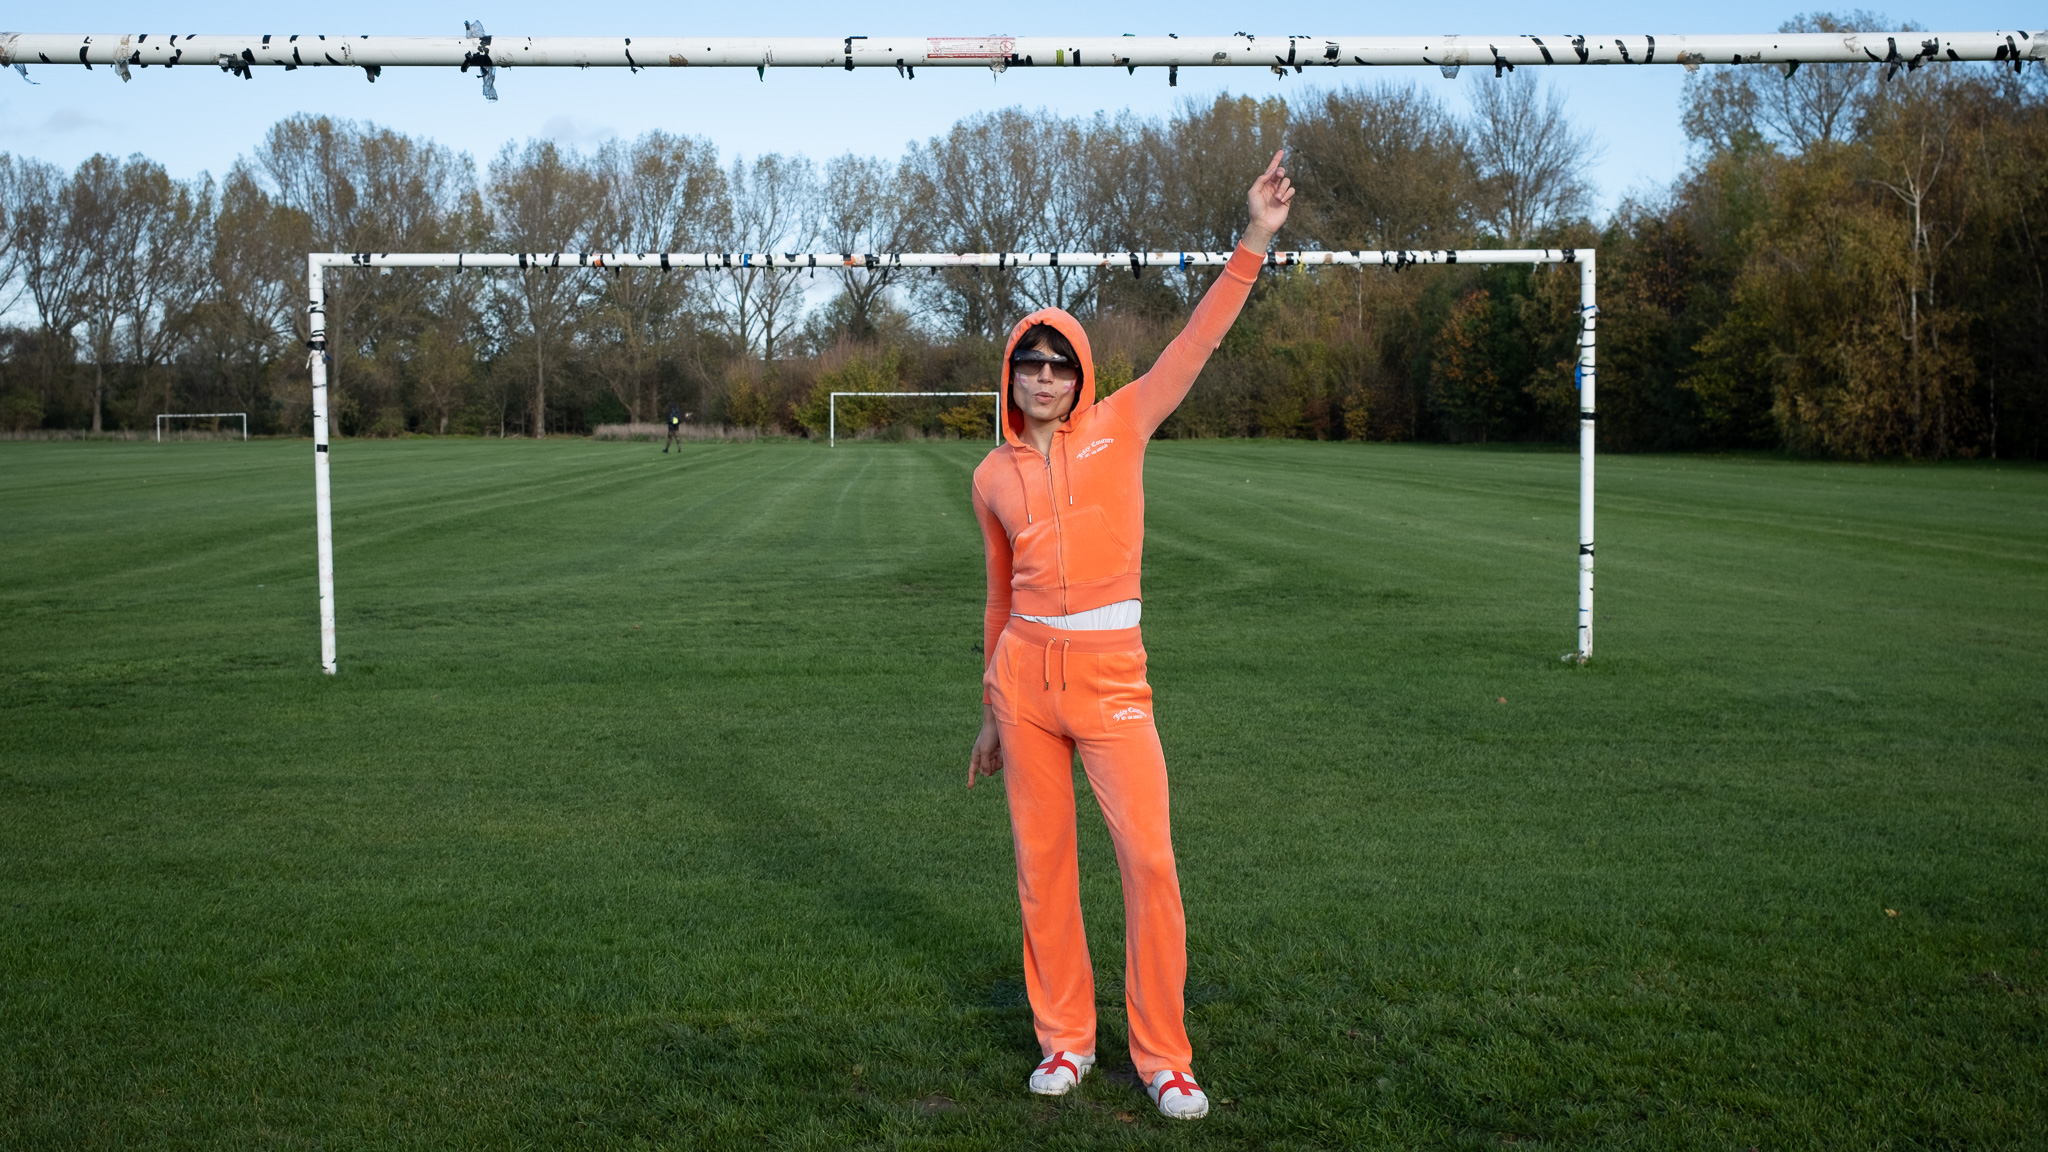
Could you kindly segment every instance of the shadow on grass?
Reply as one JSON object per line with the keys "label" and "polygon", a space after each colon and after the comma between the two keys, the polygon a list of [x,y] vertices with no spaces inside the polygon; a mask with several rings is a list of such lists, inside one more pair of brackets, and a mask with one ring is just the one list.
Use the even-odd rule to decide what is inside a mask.
{"label": "shadow on grass", "polygon": [[[734,1109],[766,1125],[788,1104],[787,1118],[816,1117],[816,1096],[838,1096],[862,1129],[909,1115],[933,1120],[951,1116],[999,1085],[1014,1090],[1037,1050],[1012,939],[992,932],[986,909],[970,913],[946,892],[962,892],[962,881],[942,875],[904,872],[900,848],[867,835],[853,836],[817,806],[791,802],[734,775],[695,781],[694,796],[712,806],[731,835],[731,868],[776,897],[807,909],[795,918],[808,928],[796,946],[819,954],[804,967],[836,973],[840,987],[774,989],[777,1008],[735,1003],[722,1010],[699,1002],[693,1020],[661,1021],[649,1039],[650,1053],[665,1078],[677,1083],[702,1121]],[[906,827],[903,835],[931,835],[929,827]],[[978,886],[960,899],[982,900]]]}

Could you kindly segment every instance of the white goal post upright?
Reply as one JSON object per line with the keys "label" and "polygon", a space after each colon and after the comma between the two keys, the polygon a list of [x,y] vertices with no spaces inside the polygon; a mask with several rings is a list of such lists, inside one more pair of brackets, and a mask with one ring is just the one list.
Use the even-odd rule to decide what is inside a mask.
{"label": "white goal post upright", "polygon": [[324,317],[324,268],[329,265],[318,253],[309,256],[308,346],[312,393],[312,416],[315,454],[316,518],[321,654],[322,670],[331,675],[338,671],[337,657],[330,468],[330,430],[328,384],[328,357]]}
{"label": "white goal post upright", "polygon": [[[322,668],[329,674],[337,672],[330,467],[330,446],[324,272],[328,267],[511,269],[647,268],[654,269],[963,268],[1098,267],[1130,270],[1223,267],[1232,253],[1161,252],[919,253],[308,253],[308,341],[313,403],[317,544]],[[1580,436],[1578,648],[1563,659],[1583,663],[1591,656],[1593,627],[1596,283],[1596,252],[1591,249],[1269,251],[1264,266],[1310,268],[1380,266],[1399,269],[1419,265],[1577,264],[1580,274],[1580,320],[1575,376],[1579,385]],[[1001,413],[1001,393],[843,393],[833,393],[832,438],[836,444],[836,399],[838,395],[994,395]]]}
{"label": "white goal post upright", "polygon": [[1575,375],[1578,384],[1580,469],[1579,532],[1579,577],[1577,630],[1578,648],[1563,658],[1583,665],[1592,655],[1593,633],[1595,452],[1596,432],[1596,329],[1598,312],[1596,294],[1596,251],[1588,249],[1576,253],[1580,274],[1580,327]]}
{"label": "white goal post upright", "polygon": [[996,413],[994,417],[994,442],[999,445],[1002,441],[1001,428],[1002,393],[997,391],[892,392],[835,391],[830,393],[828,399],[828,446],[836,447],[836,399],[843,396],[878,397],[992,397],[996,402]]}
{"label": "white goal post upright", "polygon": [[211,419],[240,418],[241,424],[242,438],[245,442],[248,438],[247,413],[243,412],[226,412],[222,413],[159,413],[156,417],[156,441],[160,443],[163,439],[165,421],[176,419]]}

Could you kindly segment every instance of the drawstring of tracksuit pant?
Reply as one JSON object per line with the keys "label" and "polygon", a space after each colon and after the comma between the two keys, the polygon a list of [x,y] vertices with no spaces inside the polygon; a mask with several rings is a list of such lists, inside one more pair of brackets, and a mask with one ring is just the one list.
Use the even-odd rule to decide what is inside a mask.
{"label": "drawstring of tracksuit pant", "polygon": [[1043,678],[1047,692],[1052,689],[1052,662],[1053,650],[1058,647],[1060,655],[1060,691],[1067,691],[1067,653],[1072,641],[1064,639],[1049,640],[1044,651]]}

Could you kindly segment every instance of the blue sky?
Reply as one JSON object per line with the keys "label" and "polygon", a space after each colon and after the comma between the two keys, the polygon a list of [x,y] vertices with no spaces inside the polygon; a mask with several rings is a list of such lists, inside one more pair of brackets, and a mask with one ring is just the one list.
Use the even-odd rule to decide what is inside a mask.
{"label": "blue sky", "polygon": [[[1287,93],[1365,79],[1413,83],[1461,107],[1473,85],[1492,81],[1490,70],[1469,68],[1455,81],[1428,70],[1345,70],[1279,78],[1249,69],[1190,69],[1171,89],[1162,70],[1018,70],[994,80],[987,71],[927,69],[911,82],[882,70],[771,70],[763,83],[749,70],[531,69],[502,72],[496,105],[483,101],[475,77],[448,70],[394,69],[373,85],[354,69],[261,70],[248,82],[206,68],[140,71],[125,85],[108,69],[32,68],[37,87],[0,75],[0,149],[69,166],[97,151],[147,154],[183,177],[225,170],[276,119],[301,111],[370,120],[469,152],[482,168],[505,142],[543,136],[581,147],[658,128],[707,137],[725,153],[798,152],[820,159],[849,150],[894,158],[968,112],[1010,106],[1041,107],[1072,116],[1120,109],[1163,116],[1183,98],[1206,99],[1219,92]],[[1382,5],[1310,2],[1279,6],[1191,2],[1168,5],[1044,2],[1029,5],[756,3],[694,8],[631,2],[422,4],[372,0],[313,7],[239,2],[180,6],[134,3],[11,3],[0,5],[0,31],[451,34],[476,17],[495,35],[840,35],[889,31],[915,35],[1027,34],[1329,34],[1762,32],[1817,5],[1728,2],[1686,10],[1617,3]],[[1678,127],[1681,68],[1545,69],[1543,76],[1564,88],[1571,113],[1605,144],[1590,171],[1605,208],[1627,194],[1666,186],[1686,165],[1686,146]],[[1937,8],[1878,10],[1894,19],[1946,30],[2038,25],[2038,8],[1950,0]]]}

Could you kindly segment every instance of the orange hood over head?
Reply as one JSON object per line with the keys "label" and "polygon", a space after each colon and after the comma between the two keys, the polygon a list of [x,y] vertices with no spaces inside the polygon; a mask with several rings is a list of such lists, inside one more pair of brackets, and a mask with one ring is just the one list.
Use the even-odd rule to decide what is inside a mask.
{"label": "orange hood over head", "polygon": [[1006,341],[999,370],[1004,412],[1003,424],[1005,440],[1014,447],[1023,448],[1024,415],[1014,404],[1010,376],[1010,360],[1022,335],[1031,328],[1042,323],[1052,327],[1066,337],[1073,346],[1080,363],[1080,376],[1075,403],[1067,418],[1070,422],[1094,404],[1096,380],[1088,337],[1080,322],[1068,312],[1057,308],[1045,308],[1027,315],[1014,326]]}

